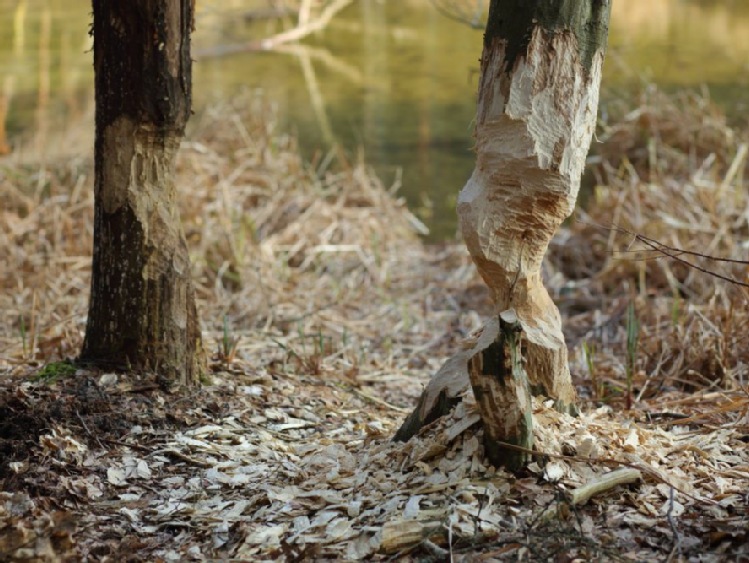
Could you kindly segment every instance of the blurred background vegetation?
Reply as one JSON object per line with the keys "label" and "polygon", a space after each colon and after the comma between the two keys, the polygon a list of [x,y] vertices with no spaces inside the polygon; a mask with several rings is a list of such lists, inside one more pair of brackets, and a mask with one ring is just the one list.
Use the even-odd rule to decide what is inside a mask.
{"label": "blurred background vegetation", "polygon": [[[228,99],[245,89],[262,89],[277,106],[285,128],[298,136],[302,151],[309,159],[322,159],[333,145],[353,154],[360,150],[386,184],[401,183],[406,200],[431,229],[431,240],[451,239],[455,234],[455,199],[473,167],[472,130],[484,14],[488,2],[480,0],[354,0],[321,31],[308,36],[301,43],[270,51],[253,50],[252,43],[296,25],[298,3],[291,0],[199,0],[194,45],[194,106],[197,113],[215,101]],[[90,154],[92,150],[93,86],[89,0],[0,0],[0,151],[15,161],[42,161]],[[610,44],[603,82],[601,113],[605,120],[621,100],[631,101],[649,83],[669,91],[684,88],[708,89],[713,99],[737,122],[745,121],[749,63],[749,3],[739,0],[614,0]],[[241,46],[232,54],[218,56],[217,47]]]}

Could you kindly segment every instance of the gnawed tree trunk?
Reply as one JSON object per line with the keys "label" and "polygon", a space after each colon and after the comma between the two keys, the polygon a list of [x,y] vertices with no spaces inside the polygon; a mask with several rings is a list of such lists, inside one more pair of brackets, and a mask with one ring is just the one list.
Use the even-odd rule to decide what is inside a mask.
{"label": "gnawed tree trunk", "polygon": [[156,372],[163,377],[183,383],[194,382],[205,365],[190,271],[190,260],[177,206],[174,173],[175,158],[191,109],[191,79],[190,34],[193,26],[194,0],[93,0],[93,19],[96,102],[94,255],[89,313],[81,360]]}
{"label": "gnawed tree trunk", "polygon": [[[541,263],[553,234],[573,209],[596,120],[599,88],[610,14],[610,0],[492,0],[484,39],[476,123],[477,162],[472,176],[458,197],[458,213],[464,239],[481,275],[491,290],[496,314],[514,308],[527,338],[526,368],[533,392],[553,398],[560,410],[573,410],[576,395],[571,381],[560,315],[541,280]],[[470,384],[462,370],[457,379],[433,378],[422,396],[418,410],[407,420],[408,432],[397,433],[402,440],[415,432],[423,422],[444,414],[444,406],[455,402]]]}
{"label": "gnawed tree trunk", "polygon": [[513,307],[528,332],[527,370],[534,390],[557,400],[562,408],[574,404],[575,392],[571,384],[566,349],[559,312],[542,283],[541,272],[542,259],[557,228],[573,211],[590,141],[595,128],[599,90],[610,6],[606,0],[514,0],[492,1],[484,44],[476,130],[477,162],[472,176],[458,198],[458,211],[463,237],[482,277],[490,287],[497,312]]}

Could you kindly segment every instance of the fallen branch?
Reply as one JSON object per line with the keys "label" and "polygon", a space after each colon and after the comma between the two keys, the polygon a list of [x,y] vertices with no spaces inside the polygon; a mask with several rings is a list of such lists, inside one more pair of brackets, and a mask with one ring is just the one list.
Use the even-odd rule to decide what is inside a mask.
{"label": "fallen branch", "polygon": [[298,26],[289,30],[262,40],[260,43],[261,50],[269,50],[281,44],[297,41],[310,34],[323,29],[337,13],[341,11],[354,1],[352,0],[336,0],[322,10],[320,16],[314,19],[309,19],[309,16],[300,18],[300,22]]}
{"label": "fallen branch", "polygon": [[[578,506],[586,503],[594,496],[612,489],[620,485],[634,483],[642,480],[642,475],[640,471],[636,469],[628,467],[623,467],[597,477],[588,483],[580,487],[569,492],[567,496],[570,506]],[[547,507],[539,517],[539,522],[548,522],[558,511],[557,505]]]}
{"label": "fallen branch", "polygon": [[401,519],[385,523],[382,529],[381,549],[386,553],[396,553],[401,550],[406,549],[423,542],[433,535],[439,533],[442,527],[442,521],[433,519],[422,521],[411,519]]}
{"label": "fallen branch", "polygon": [[694,500],[699,503],[706,503],[714,506],[718,506],[718,502],[710,499],[694,495],[674,485],[662,476],[658,471],[644,463],[640,464],[617,459],[610,457],[587,457],[574,455],[558,454],[546,451],[542,451],[537,449],[530,450],[518,445],[507,443],[501,443],[502,447],[509,449],[528,453],[542,458],[546,457],[548,458],[609,466],[615,466],[621,468],[630,468],[646,475],[659,482],[671,487],[678,492]]}

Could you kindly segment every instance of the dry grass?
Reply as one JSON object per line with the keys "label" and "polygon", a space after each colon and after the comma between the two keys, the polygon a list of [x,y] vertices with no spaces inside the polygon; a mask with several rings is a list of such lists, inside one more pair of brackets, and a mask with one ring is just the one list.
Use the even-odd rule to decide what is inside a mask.
{"label": "dry grass", "polygon": [[[591,366],[582,361],[576,362],[577,373],[590,375],[591,367],[614,387],[621,389],[626,370],[626,310],[629,303],[634,303],[640,331],[635,370],[636,386],[640,397],[652,397],[668,389],[735,388],[746,385],[749,372],[749,346],[745,338],[749,324],[747,286],[749,261],[749,192],[743,176],[747,166],[747,134],[729,127],[724,116],[705,98],[689,92],[670,97],[656,90],[646,90],[638,106],[615,123],[602,126],[592,166],[598,182],[591,202],[554,241],[549,255],[553,286],[557,288],[560,305],[568,317],[566,327],[580,359],[582,341],[597,351]],[[641,235],[686,252],[668,251],[676,257],[669,259],[634,235]],[[734,260],[724,263],[688,252]],[[737,282],[733,283],[708,275],[705,270]]]}
{"label": "dry grass", "polygon": [[[267,345],[281,353],[283,347],[328,358],[353,369],[361,361],[423,365],[433,361],[428,350],[441,343],[459,338],[478,325],[477,316],[462,306],[463,293],[478,284],[462,247],[423,248],[416,233],[424,228],[394,193],[395,187],[386,190],[363,162],[350,162],[339,154],[328,154],[315,163],[303,163],[292,139],[275,130],[273,110],[266,101],[250,96],[209,111],[193,124],[193,131],[181,152],[177,179],[183,222],[191,251],[203,325],[211,348],[223,348],[224,331],[231,342],[240,339],[236,357],[250,359]],[[33,169],[8,166],[3,169],[0,189],[5,203],[0,224],[0,246],[9,250],[2,260],[0,308],[4,316],[0,329],[0,356],[5,365],[32,365],[75,355],[81,343],[86,313],[92,239],[92,175],[90,159],[82,159],[56,167]]]}
{"label": "dry grass", "polygon": [[[272,108],[261,98],[248,97],[209,110],[196,122],[180,156],[178,179],[183,221],[191,250],[203,322],[211,347],[230,353],[225,342],[240,340],[236,354],[249,360],[262,342],[291,337],[297,347],[353,365],[365,358],[421,366],[439,361],[450,345],[478,324],[478,314],[488,314],[486,296],[460,244],[425,248],[416,234],[423,226],[362,162],[351,162],[339,153],[323,155],[315,163],[302,162],[293,139],[275,130]],[[592,168],[598,183],[591,202],[553,241],[547,266],[548,282],[567,320],[565,324],[582,393],[600,400],[622,395],[627,375],[626,308],[634,302],[640,331],[633,374],[635,390],[642,399],[664,390],[742,386],[747,378],[749,348],[743,341],[748,327],[747,290],[660,255],[620,229],[650,237],[675,248],[744,261],[749,253],[749,195],[744,179],[747,152],[746,135],[729,127],[724,116],[704,97],[685,93],[671,98],[656,90],[645,90],[639,106],[601,129]],[[92,230],[91,159],[81,157],[56,166],[33,168],[8,161],[0,170],[2,274],[0,354],[6,364],[43,362],[76,355],[84,328]],[[717,262],[689,254],[679,256],[699,267],[746,283],[747,263]]]}

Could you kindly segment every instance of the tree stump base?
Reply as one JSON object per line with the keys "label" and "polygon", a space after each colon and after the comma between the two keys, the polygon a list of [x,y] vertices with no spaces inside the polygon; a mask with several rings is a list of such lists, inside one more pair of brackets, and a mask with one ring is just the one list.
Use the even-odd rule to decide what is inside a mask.
{"label": "tree stump base", "polygon": [[[523,366],[522,349],[523,328],[514,310],[510,309],[498,315],[498,330],[495,340],[487,347],[471,357],[468,368],[469,376],[484,427],[484,442],[487,458],[496,467],[502,466],[515,473],[530,461],[530,451],[533,447],[532,408],[531,392],[527,375]],[[506,448],[506,444],[521,446],[525,451]]]}
{"label": "tree stump base", "polygon": [[507,448],[503,444],[516,445],[528,450],[533,447],[531,391],[528,378],[522,363],[522,342],[523,326],[514,311],[510,309],[489,320],[477,335],[465,343],[465,348],[446,361],[424,390],[414,411],[409,415],[395,435],[394,441],[407,441],[427,425],[450,412],[472,388],[478,404],[485,434],[485,446],[488,458],[492,464],[516,471],[528,462],[529,453]]}

